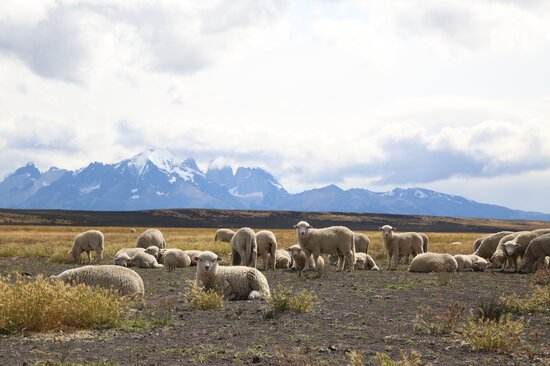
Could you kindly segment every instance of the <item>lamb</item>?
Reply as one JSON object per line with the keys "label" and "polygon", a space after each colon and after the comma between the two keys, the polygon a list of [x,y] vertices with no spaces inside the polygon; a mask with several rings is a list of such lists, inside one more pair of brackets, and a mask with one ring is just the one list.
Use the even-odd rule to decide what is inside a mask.
{"label": "lamb", "polygon": [[456,260],[453,256],[449,254],[437,253],[428,252],[419,254],[411,261],[408,271],[413,272],[419,272],[423,273],[434,272],[456,272],[458,268],[458,264]]}
{"label": "lamb", "polygon": [[115,264],[119,266],[128,267],[151,268],[161,268],[165,266],[158,263],[155,257],[145,252],[138,252],[131,256],[123,253],[119,256],[115,258]]}
{"label": "lamb", "polygon": [[247,299],[251,300],[260,299],[267,299],[270,295],[270,289],[266,277],[257,269],[244,266],[220,266],[217,264],[223,260],[214,253],[209,251],[205,251],[199,256],[195,258],[197,265],[196,280],[197,286],[204,286],[205,291],[212,289],[219,294],[224,296],[228,300],[236,300]]}
{"label": "lamb", "polygon": [[292,267],[293,263],[292,257],[291,256],[289,252],[283,249],[277,249],[275,255],[275,263],[276,261],[275,267],[281,269],[288,269]]}
{"label": "lamb", "polygon": [[231,240],[231,264],[234,265],[249,266],[256,269],[257,253],[257,245],[255,232],[250,228],[245,227],[238,230]]}
{"label": "lamb", "polygon": [[371,256],[367,254],[360,252],[356,254],[355,270],[366,270],[379,271],[378,267]]}
{"label": "lamb", "polygon": [[364,234],[356,233],[354,233],[354,237],[355,249],[356,253],[361,252],[367,254],[370,243],[370,239]]}
{"label": "lamb", "polygon": [[[496,250],[500,241],[503,237],[513,233],[510,231],[501,231],[496,233],[487,235],[483,237],[479,244],[478,248],[472,253],[483,258],[489,260]],[[474,246],[476,245],[474,242]]]}
{"label": "lamb", "polygon": [[[320,254],[338,254],[339,260],[337,271],[343,270],[346,260],[349,265],[348,271],[352,271],[355,260],[355,248],[353,232],[349,228],[341,226],[335,226],[319,229],[314,229],[308,222],[301,221],[293,227],[296,229],[299,244],[307,259],[313,254],[313,261],[317,264]],[[302,271],[308,271],[310,263],[307,260]],[[317,270],[319,276],[320,274],[321,266],[317,265]]]}
{"label": "lamb", "polygon": [[262,257],[263,261],[263,270],[266,270],[268,268],[275,269],[275,262],[277,246],[277,241],[275,236],[273,232],[265,230],[263,230],[256,233],[256,238],[258,257]]}
{"label": "lamb", "polygon": [[[301,271],[305,268],[306,258],[304,251],[301,248],[299,244],[295,244],[288,248],[288,252],[289,251],[292,258],[293,263],[291,269],[294,270]],[[324,265],[324,261],[323,257],[319,256],[317,263],[314,262],[311,255],[308,259],[309,263],[309,267],[314,269],[319,265],[321,269]]]}
{"label": "lamb", "polygon": [[191,258],[191,266],[196,266],[197,263],[196,262],[193,258],[198,257],[199,255],[203,253],[203,251],[197,250],[184,250],[183,252]]}
{"label": "lamb", "polygon": [[150,246],[156,246],[161,249],[164,249],[166,246],[166,242],[161,231],[157,229],[146,229],[136,240],[136,247],[147,248]]}
{"label": "lamb", "polygon": [[[389,225],[384,225],[378,229],[381,231],[383,243],[388,255],[388,270],[392,269],[393,270],[397,269],[400,253],[406,258],[412,254],[415,256],[423,252],[424,240],[420,234],[413,232],[400,233],[398,234],[393,232],[397,229]],[[392,257],[394,264],[392,267]]]}
{"label": "lamb", "polygon": [[98,286],[118,292],[122,296],[127,296],[144,295],[144,285],[140,276],[134,271],[127,268],[114,265],[89,265],[67,270],[56,276],[51,276],[52,279],[58,279],[69,284],[85,284],[89,286]]}
{"label": "lamb", "polygon": [[520,270],[521,273],[535,272],[540,264],[543,267],[546,256],[550,256],[550,233],[541,235],[533,239],[529,244],[526,250],[521,263]]}
{"label": "lamb", "polygon": [[467,255],[463,255],[457,254],[459,255],[453,255],[458,265],[457,272],[472,271],[480,271],[482,272],[486,270],[488,263],[485,259],[473,254]]}
{"label": "lamb", "polygon": [[100,263],[103,257],[104,243],[104,237],[103,233],[97,230],[89,230],[79,234],[75,237],[71,248],[68,253],[72,256],[73,261],[78,262],[83,251],[87,254],[89,263],[93,262],[92,261],[91,256],[91,251],[95,251],[96,255],[96,262]]}
{"label": "lamb", "polygon": [[162,253],[163,262],[164,266],[171,272],[174,268],[180,268],[189,267],[191,264],[191,258],[180,249],[167,249]]}
{"label": "lamb", "polygon": [[518,257],[520,256],[521,244],[513,241],[509,241],[503,244],[504,252],[504,258],[501,270],[502,273],[506,267],[505,263],[512,263],[514,267],[514,272],[518,272]]}
{"label": "lamb", "polygon": [[217,230],[214,237],[214,241],[231,242],[231,240],[235,233],[233,230],[227,229],[220,229],[218,230]]}
{"label": "lamb", "polygon": [[114,257],[115,263],[116,265],[116,260],[117,258],[125,255],[129,257],[133,256],[134,255],[139,252],[145,252],[145,249],[143,248],[123,248],[116,252],[116,253]]}
{"label": "lamb", "polygon": [[166,250],[167,249],[160,249],[156,246],[149,246],[149,247],[145,249],[145,253],[152,255],[156,259],[159,264],[163,264],[163,255]]}

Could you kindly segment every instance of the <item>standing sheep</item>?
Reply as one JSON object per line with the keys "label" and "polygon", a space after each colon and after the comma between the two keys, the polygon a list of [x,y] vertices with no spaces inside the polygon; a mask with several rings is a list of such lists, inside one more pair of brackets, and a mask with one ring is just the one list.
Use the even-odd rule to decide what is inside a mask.
{"label": "standing sheep", "polygon": [[508,265],[512,264],[514,268],[514,272],[518,272],[518,259],[520,252],[521,245],[516,242],[510,241],[503,244],[504,251],[504,259],[503,261],[504,265],[502,265],[501,272],[505,271],[506,266],[506,262]]}
{"label": "standing sheep", "polygon": [[[512,243],[518,243],[519,245],[517,249],[518,255],[522,255],[526,249],[530,241],[539,235],[537,233],[529,231],[522,231],[520,232],[512,233],[504,236],[501,238],[497,247],[490,259],[490,261],[493,267],[502,267],[502,271],[506,267],[507,261],[508,256],[505,251],[505,244],[509,242]],[[521,254],[518,253],[521,251]]]}
{"label": "standing sheep", "polygon": [[[307,259],[313,254],[313,261],[317,264],[320,254],[338,254],[339,260],[337,271],[343,270],[346,260],[349,265],[348,271],[352,271],[355,260],[355,248],[353,232],[349,228],[341,226],[335,226],[319,229],[313,229],[306,221],[301,221],[295,226],[299,243]],[[302,271],[309,271],[309,261],[306,261],[305,266]],[[317,265],[317,272],[320,276],[320,266]]]}
{"label": "standing sheep", "polygon": [[209,251],[205,251],[199,256],[195,258],[197,265],[196,282],[198,286],[204,286],[206,291],[212,289],[219,294],[224,296],[228,300],[240,300],[247,299],[251,300],[260,299],[267,299],[270,295],[270,289],[266,277],[257,269],[244,266],[220,266],[217,264],[223,260],[214,253]]}
{"label": "standing sheep", "polygon": [[256,233],[256,238],[258,257],[262,257],[263,261],[263,270],[270,269],[275,269],[275,262],[277,246],[277,241],[275,236],[273,232],[265,230],[263,230]]}
{"label": "standing sheep", "polygon": [[523,257],[520,269],[521,273],[535,272],[540,264],[540,266],[544,266],[545,257],[550,255],[550,234],[544,234],[533,239],[529,244],[527,248]]}
{"label": "standing sheep", "polygon": [[236,233],[232,230],[228,229],[221,229],[217,230],[214,237],[214,241],[231,242],[231,240],[235,234]]}
{"label": "standing sheep", "polygon": [[355,252],[357,253],[361,252],[367,254],[370,243],[370,240],[367,235],[358,233],[354,233]]}
{"label": "standing sheep", "polygon": [[191,258],[180,249],[166,249],[163,254],[163,263],[166,268],[171,271],[175,268],[180,268],[189,267],[191,264]]}
{"label": "standing sheep", "polygon": [[155,257],[145,252],[138,252],[131,256],[123,253],[115,259],[115,264],[119,266],[128,267],[151,268],[161,268],[165,266],[158,263]]}
{"label": "standing sheep", "polygon": [[[291,269],[301,271],[305,268],[306,258],[304,251],[301,248],[299,244],[295,244],[288,248],[288,252],[289,251],[292,258],[293,263]],[[316,269],[317,267],[322,268],[324,265],[324,259],[320,256],[317,263],[314,262],[311,255],[308,259],[309,264],[309,268]]]}
{"label": "standing sheep", "polygon": [[81,267],[67,270],[56,276],[51,276],[51,278],[60,280],[68,284],[85,284],[89,286],[98,286],[118,292],[122,296],[127,296],[144,295],[144,285],[140,276],[134,271],[130,269],[113,265],[109,265],[91,266],[89,265]]}
{"label": "standing sheep", "polygon": [[293,263],[292,257],[291,256],[289,252],[283,249],[277,249],[275,255],[275,263],[276,261],[275,267],[279,269],[288,269],[292,267]]}
{"label": "standing sheep", "polygon": [[250,228],[245,227],[238,230],[231,240],[231,264],[234,265],[249,266],[256,269],[257,253],[257,245],[255,232]]}
{"label": "standing sheep", "polygon": [[104,243],[104,237],[103,233],[97,230],[89,230],[84,232],[77,235],[74,240],[71,248],[67,254],[70,254],[74,262],[78,262],[83,251],[87,254],[89,263],[93,262],[92,261],[91,256],[91,252],[95,250],[96,256],[96,262],[100,263],[103,257]]}
{"label": "standing sheep", "polygon": [[453,255],[458,265],[457,272],[472,271],[480,271],[482,272],[486,270],[488,263],[485,259],[473,254],[467,255],[457,255]]}
{"label": "standing sheep", "polygon": [[[397,269],[400,254],[407,258],[412,254],[415,256],[423,252],[424,240],[420,234],[414,232],[398,233],[400,234],[394,233],[395,228],[389,225],[385,225],[380,228],[383,243],[388,255],[388,270],[392,269],[393,270]],[[392,267],[392,257],[394,264]]]}
{"label": "standing sheep", "polygon": [[434,272],[456,272],[458,268],[458,264],[456,260],[453,256],[449,254],[437,253],[430,253],[424,253],[418,254],[411,262],[408,271],[413,272],[419,272],[423,273]]}
{"label": "standing sheep", "polygon": [[370,255],[360,252],[361,253],[356,253],[356,258],[355,269],[358,270],[366,270],[379,271],[379,269],[372,257]]}
{"label": "standing sheep", "polygon": [[503,231],[485,236],[480,242],[478,248],[472,253],[487,260],[489,260],[496,250],[500,241],[503,237],[513,233],[510,231]]}
{"label": "standing sheep", "polygon": [[136,247],[147,248],[150,246],[156,246],[161,249],[164,249],[166,246],[166,242],[161,231],[157,229],[146,229],[136,240]]}
{"label": "standing sheep", "polygon": [[477,239],[473,242],[472,249],[472,253],[475,253],[481,244],[482,241],[489,236],[493,235],[491,234],[487,234]]}

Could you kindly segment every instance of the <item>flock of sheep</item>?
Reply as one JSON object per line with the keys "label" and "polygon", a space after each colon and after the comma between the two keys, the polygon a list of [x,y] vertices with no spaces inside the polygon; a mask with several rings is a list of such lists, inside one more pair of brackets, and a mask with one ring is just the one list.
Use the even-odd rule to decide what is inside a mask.
{"label": "flock of sheep", "polygon": [[[83,283],[92,286],[97,285],[116,290],[123,296],[144,295],[144,284],[139,274],[126,267],[157,268],[165,267],[170,271],[177,267],[197,266],[196,277],[197,285],[207,290],[212,289],[229,300],[254,299],[266,299],[270,294],[269,284],[265,276],[256,268],[258,256],[263,260],[263,270],[281,268],[301,272],[316,270],[319,275],[325,264],[322,254],[327,255],[329,263],[337,266],[337,271],[358,269],[379,270],[373,258],[367,254],[370,242],[366,235],[355,233],[343,225],[316,229],[303,220],[294,226],[298,243],[286,250],[278,248],[276,236],[270,231],[265,230],[255,233],[251,228],[242,228],[235,232],[228,229],[220,229],[215,233],[214,241],[230,242],[231,256],[231,266],[218,265],[222,258],[210,251],[168,249],[162,233],[156,229],[147,229],[136,239],[136,247],[120,249],[114,256],[114,265],[89,265],[65,271],[53,277],[72,284]],[[488,267],[504,269],[513,266],[515,272],[531,272],[542,266],[550,266],[550,229],[514,232],[506,231],[485,235],[474,242],[473,254],[461,255],[428,252],[429,240],[425,234],[416,232],[396,233],[396,229],[388,224],[379,228],[388,259],[387,270],[394,270],[403,259],[411,272],[435,272],[484,271]],[[82,253],[86,253],[91,264],[91,253],[94,252],[98,263],[103,259],[104,237],[100,231],[90,230],[77,235],[69,252],[75,262],[79,261]],[[518,267],[518,257],[523,259]]]}

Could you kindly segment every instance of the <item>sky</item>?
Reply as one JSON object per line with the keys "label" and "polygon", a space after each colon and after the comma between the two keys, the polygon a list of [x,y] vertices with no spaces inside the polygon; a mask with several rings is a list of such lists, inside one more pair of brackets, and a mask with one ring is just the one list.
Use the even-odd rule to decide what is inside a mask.
{"label": "sky", "polygon": [[354,1],[320,0],[145,1],[3,0],[0,5],[0,178],[31,161],[44,171],[53,166],[76,170],[94,161],[114,163],[150,148],[165,148],[181,158],[193,157],[204,170],[210,165],[260,166],[273,174],[290,193],[332,184],[383,191],[398,187],[422,187],[513,208],[550,212],[550,2],[543,0],[433,0]]}

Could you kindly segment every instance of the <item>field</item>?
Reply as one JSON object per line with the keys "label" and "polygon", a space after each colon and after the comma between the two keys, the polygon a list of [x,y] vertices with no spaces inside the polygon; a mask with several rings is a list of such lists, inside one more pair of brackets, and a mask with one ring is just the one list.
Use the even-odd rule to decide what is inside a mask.
{"label": "field", "polygon": [[[324,365],[343,364],[392,365],[388,359],[399,360],[407,356],[410,364],[425,365],[505,365],[550,364],[550,302],[544,297],[550,290],[547,284],[542,286],[543,304],[535,309],[513,311],[512,319],[493,331],[486,324],[470,322],[480,307],[503,296],[508,297],[514,293],[521,297],[529,297],[535,290],[535,279],[547,281],[545,275],[524,275],[504,273],[412,274],[403,265],[396,271],[337,273],[329,266],[318,279],[311,274],[301,277],[292,272],[280,270],[264,272],[272,289],[297,294],[306,289],[316,296],[310,312],[275,312],[264,302],[225,302],[222,310],[198,310],[190,306],[184,297],[188,290],[186,281],[194,279],[195,267],[174,270],[135,269],[144,279],[146,294],[144,301],[131,303],[123,319],[107,329],[80,330],[63,327],[40,333],[23,331],[0,335],[0,364],[10,365],[23,364],[69,365],[76,364],[107,365],[251,364],[276,365]],[[67,251],[75,235],[90,228],[74,226],[0,226],[0,274],[28,273],[32,276],[56,274],[75,265],[68,263]],[[227,263],[229,244],[213,242],[214,229],[164,228],[163,232],[170,248],[210,250],[222,255]],[[482,234],[476,233],[430,233],[430,252],[469,253],[473,240]],[[128,227],[102,227],[107,242],[103,263],[110,263],[113,255],[120,248],[134,246],[135,237],[145,228],[137,228],[137,234],[131,234]],[[384,270],[386,261],[378,232],[366,231],[371,240],[370,254]],[[490,339],[512,340],[515,344],[490,347],[473,343],[483,337],[475,332],[488,330]],[[286,248],[296,242],[293,230],[274,230],[281,246]],[[463,245],[449,245],[458,240]]]}

